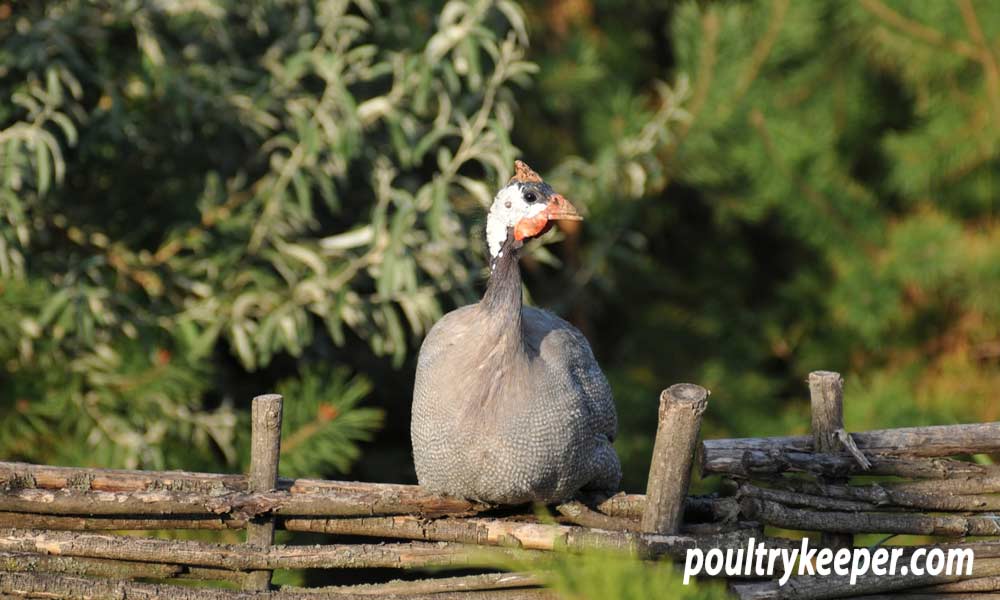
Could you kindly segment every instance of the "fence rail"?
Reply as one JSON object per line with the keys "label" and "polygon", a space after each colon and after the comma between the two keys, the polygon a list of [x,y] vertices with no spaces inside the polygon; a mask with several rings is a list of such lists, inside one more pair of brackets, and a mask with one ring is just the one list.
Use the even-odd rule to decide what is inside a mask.
{"label": "fence rail", "polygon": [[[1000,592],[1000,540],[964,541],[967,536],[1000,537],[1000,467],[967,461],[968,455],[1000,453],[1000,423],[934,426],[847,433],[842,424],[842,381],[837,373],[819,372],[810,375],[814,433],[809,436],[698,440],[701,418],[708,405],[708,390],[687,383],[670,387],[661,395],[657,436],[646,495],[622,494],[596,502],[575,501],[554,507],[550,518],[541,518],[529,508],[500,507],[430,494],[413,485],[277,478],[282,398],[270,394],[254,399],[251,472],[247,475],[77,468],[0,462],[0,595],[16,597],[89,598],[407,598],[520,599],[551,598],[544,571],[452,576],[436,570],[477,567],[495,572],[497,565],[541,565],[552,552],[580,553],[597,550],[645,560],[682,560],[688,549],[745,548],[752,537],[772,548],[798,548],[799,540],[765,534],[765,527],[823,533],[822,543],[832,548],[852,546],[854,533],[915,534],[939,538],[923,548],[971,548],[977,553],[976,572],[972,576],[868,577],[853,585],[836,577],[799,577],[780,587],[775,581],[735,581],[730,589],[738,598],[832,598],[882,594],[986,600]],[[271,574],[276,569],[355,569],[372,567],[398,569],[421,579],[338,587],[272,589]],[[232,544],[127,536],[112,531],[177,530],[246,530],[246,544]],[[273,545],[273,530],[349,536],[364,542],[302,546]],[[687,475],[699,463],[704,477],[722,476],[723,496],[689,497]],[[195,589],[174,584],[190,581],[223,581],[242,589]]]}

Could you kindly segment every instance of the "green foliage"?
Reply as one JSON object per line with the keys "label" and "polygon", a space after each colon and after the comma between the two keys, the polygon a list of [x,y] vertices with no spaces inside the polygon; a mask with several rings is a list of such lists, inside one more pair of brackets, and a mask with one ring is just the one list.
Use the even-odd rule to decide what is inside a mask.
{"label": "green foliage", "polygon": [[[350,377],[345,369],[338,369],[326,376],[314,367],[304,369],[298,377],[278,383],[277,390],[285,398],[282,428],[282,444],[280,462],[281,475],[292,477],[308,477],[320,473],[346,473],[360,454],[357,443],[371,440],[372,432],[380,427],[384,415],[381,410],[356,406],[371,392],[371,383],[361,375]],[[245,468],[249,468],[249,452],[245,456]]]}
{"label": "green foliage", "polygon": [[[849,382],[848,426],[858,428],[998,419],[994,392],[1000,373],[995,346],[998,338],[995,265],[1000,239],[994,216],[1000,160],[1000,91],[995,48],[983,46],[1000,35],[1000,11],[994,3],[967,1],[952,3],[868,0],[857,3],[762,1],[677,4],[668,9],[651,4],[577,2],[575,11],[558,11],[559,3],[537,3],[530,20],[545,31],[538,87],[550,93],[544,110],[559,117],[546,129],[527,125],[514,136],[529,153],[543,154],[550,139],[560,139],[559,153],[605,158],[663,102],[650,92],[662,76],[685,94],[660,146],[653,152],[654,184],[636,195],[620,179],[627,172],[620,160],[598,158],[567,181],[566,197],[595,197],[577,263],[585,288],[533,285],[549,292],[540,302],[568,308],[585,324],[614,386],[623,418],[621,442],[629,488],[643,488],[657,390],[675,381],[696,381],[714,390],[705,435],[787,434],[808,427],[803,380],[810,369],[842,370]],[[594,181],[616,178],[613,187],[594,186]]]}
{"label": "green foliage", "polygon": [[[849,380],[849,428],[1000,418],[994,392],[1000,381],[1000,237],[995,214],[1000,147],[1000,58],[992,42],[1000,33],[1000,4],[970,0],[948,3],[893,0],[636,3],[578,0],[383,3],[370,1],[239,3],[232,0],[101,5],[67,0],[19,3],[0,31],[0,148],[0,453],[32,461],[196,468],[241,461],[249,397],[279,387],[289,395],[286,472],[345,471],[380,422],[385,429],[355,466],[389,480],[412,479],[405,436],[415,351],[427,328],[446,310],[477,299],[483,273],[480,215],[517,156],[523,157],[588,215],[581,228],[566,228],[531,249],[523,270],[534,301],[573,319],[589,337],[617,393],[627,488],[643,489],[658,391],[675,381],[696,381],[714,390],[705,435],[766,435],[806,430],[803,378],[813,368],[839,369]],[[368,396],[385,410],[385,421],[357,403]]]}
{"label": "green foliage", "polygon": [[[0,110],[0,263],[3,396],[3,454],[33,460],[153,467],[236,462],[237,416],[248,399],[217,388],[245,373],[271,369],[275,359],[329,360],[332,348],[363,345],[401,365],[411,346],[442,313],[440,299],[469,300],[481,248],[464,234],[467,217],[490,200],[492,183],[509,170],[515,154],[507,136],[513,120],[512,83],[524,83],[534,67],[521,59],[526,35],[521,11],[510,2],[450,2],[437,16],[422,5],[393,6],[364,1],[95,4],[70,1],[20,3],[11,17],[0,21],[0,94],[13,101]],[[321,404],[344,413],[326,421],[305,447],[331,455],[310,462],[292,455],[290,469],[299,472],[325,465],[343,472],[357,455],[356,443],[378,424],[375,413],[354,408],[365,385],[338,372],[321,394],[314,375],[293,367],[290,390],[304,397],[291,407],[291,421],[300,431]],[[257,394],[272,385],[284,366],[257,378]],[[63,435],[39,445],[36,438],[57,431]]]}
{"label": "green foliage", "polygon": [[[697,381],[714,391],[704,430],[707,436],[789,434],[808,427],[803,378],[813,368],[837,369],[848,377],[848,428],[1000,419],[1000,231],[996,220],[1000,143],[1000,4],[982,1],[774,0],[664,3],[578,0],[409,2],[327,1],[0,2],[0,110],[0,457],[47,463],[220,470],[245,467],[250,397],[276,389],[287,396],[282,474],[314,476],[349,471],[395,481],[411,479],[407,418],[415,351],[428,328],[444,311],[476,299],[484,272],[480,216],[517,156],[523,157],[588,215],[582,227],[564,229],[529,250],[524,270],[532,300],[572,319],[587,333],[616,393],[622,423],[618,444],[629,490],[643,489],[659,389],[678,381]],[[570,597],[715,593],[679,586],[668,568],[587,558],[556,566],[555,586]]]}

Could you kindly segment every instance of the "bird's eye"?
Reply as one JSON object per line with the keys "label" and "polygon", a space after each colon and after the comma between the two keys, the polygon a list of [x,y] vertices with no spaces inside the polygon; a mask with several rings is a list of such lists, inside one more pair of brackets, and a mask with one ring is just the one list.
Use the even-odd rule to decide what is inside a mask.
{"label": "bird's eye", "polygon": [[537,199],[537,195],[533,192],[528,192],[524,194],[524,198],[527,202],[532,203],[536,201]]}

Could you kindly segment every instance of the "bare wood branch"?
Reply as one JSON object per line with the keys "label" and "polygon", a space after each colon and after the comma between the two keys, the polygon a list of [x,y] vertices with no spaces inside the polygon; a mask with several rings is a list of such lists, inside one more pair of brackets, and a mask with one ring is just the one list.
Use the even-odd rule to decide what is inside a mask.
{"label": "bare wood branch", "polygon": [[851,600],[1000,600],[1000,594],[982,593],[959,593],[923,592],[922,588],[915,590],[909,590],[902,592],[895,592],[891,594],[881,594],[857,596],[853,596]]}
{"label": "bare wood branch", "polygon": [[342,595],[346,594],[370,596],[383,596],[389,594],[423,594],[483,590],[492,590],[541,586],[542,580],[537,574],[524,572],[510,572],[416,580],[396,580],[384,583],[343,586],[333,586],[303,589],[286,587],[282,591],[299,591]]}
{"label": "bare wood branch", "polygon": [[[270,492],[276,488],[277,483],[281,441],[282,409],[283,400],[281,395],[271,394],[254,397],[252,404],[251,463],[248,481],[250,493]],[[273,516],[247,523],[246,529],[246,544],[258,547],[267,547],[273,544],[275,525]],[[246,578],[243,587],[249,590],[268,590],[271,585],[271,571],[263,570],[250,573]]]}
{"label": "bare wood branch", "polygon": [[[1000,422],[902,428],[853,432],[851,436],[859,449],[866,453],[888,456],[907,456],[938,457],[968,454],[1000,452]],[[708,460],[712,460],[716,452],[729,452],[735,450],[756,450],[761,451],[778,450],[811,452],[815,450],[814,441],[811,436],[786,436],[782,437],[722,439],[704,440],[702,446]]]}
{"label": "bare wood branch", "polygon": [[486,548],[457,544],[404,543],[398,544],[354,544],[299,546],[273,546],[261,548],[244,545],[213,544],[184,540],[167,540],[118,536],[102,534],[29,530],[1,530],[0,535],[0,551],[25,552],[148,562],[162,562],[166,556],[173,563],[236,570],[263,570],[303,568],[366,568],[370,567],[403,568],[486,566],[511,559],[530,560],[536,557],[533,553],[513,548]]}
{"label": "bare wood branch", "polygon": [[[911,491],[907,484],[882,483],[860,486],[832,485],[792,478],[769,479],[766,484],[804,494],[809,498],[820,496],[826,501],[838,500],[862,502],[870,507],[860,510],[876,510],[894,507],[936,511],[952,511],[973,512],[1000,511],[1000,496],[984,494],[961,494],[951,495],[952,485],[948,482],[934,481],[933,491]],[[783,499],[772,497],[768,498],[787,504],[820,508],[820,505],[808,500],[799,503],[788,496]],[[746,489],[760,489],[753,486]],[[742,489],[749,484],[741,484]]]}
{"label": "bare wood branch", "polygon": [[[245,527],[247,521],[228,517],[200,516],[177,517],[163,516],[158,517],[124,516],[70,516],[9,512],[0,512],[0,528],[22,528],[79,531],[160,530],[183,529],[199,529],[210,530],[239,529]],[[736,523],[739,512],[739,504],[735,498],[688,497],[685,504],[685,520],[693,524],[686,524],[682,531],[692,531],[696,523]],[[627,496],[619,495],[597,506],[603,513],[594,513],[595,517],[613,519],[607,523],[631,523],[628,519],[637,520],[644,504],[644,496],[638,495]],[[308,520],[312,517],[294,517],[299,521]]]}
{"label": "bare wood branch", "polygon": [[645,506],[645,495],[619,493],[605,500],[595,507],[598,511],[609,516],[640,520]]}
{"label": "bare wood branch", "polygon": [[672,534],[679,531],[690,478],[691,466],[695,455],[702,416],[707,407],[708,390],[693,384],[676,384],[661,392],[657,431],[647,485],[647,502],[641,523],[641,529],[649,533]]}
{"label": "bare wood branch", "polygon": [[[138,471],[45,466],[22,463],[0,462],[0,488],[5,496],[27,490],[94,492],[146,492],[163,495],[164,500],[194,494],[217,499],[221,506],[228,503],[238,509],[242,503],[253,504],[247,497],[248,485],[246,475],[223,475],[174,471]],[[382,514],[422,514],[432,516],[446,514],[470,514],[493,508],[488,505],[428,493],[418,486],[408,485],[279,478],[278,491],[268,496],[264,503],[277,510],[287,510],[289,514],[316,514],[350,516],[362,516]],[[120,495],[107,496],[109,502],[119,502],[124,496]]]}
{"label": "bare wood branch", "polygon": [[102,577],[120,579],[185,579],[226,581],[241,583],[245,575],[238,571],[201,567],[192,567],[174,564],[124,561],[96,558],[57,556],[33,553],[0,552],[0,565],[3,571],[19,572],[57,573],[70,575]]}
{"label": "bare wood branch", "polygon": [[575,501],[557,505],[556,510],[575,524],[584,527],[607,530],[630,531],[639,531],[639,522],[609,516],[592,510],[580,502]]}
{"label": "bare wood branch", "polygon": [[[1000,559],[977,559],[975,566],[976,572],[975,576],[955,575],[926,575],[918,576],[911,574],[881,575],[867,574],[859,577],[855,584],[851,585],[848,577],[835,575],[825,576],[800,576],[789,579],[783,587],[775,581],[745,584],[735,584],[730,586],[741,600],[824,600],[842,597],[847,589],[851,595],[879,594],[935,584],[996,575],[1000,575]],[[893,593],[893,598],[900,597]]]}
{"label": "bare wood branch", "polygon": [[[870,502],[832,497],[807,494],[784,490],[759,487],[749,483],[741,482],[738,489],[738,498],[746,497],[777,502],[788,506],[805,507],[818,510],[847,511],[871,511],[878,510],[878,505]],[[828,488],[833,486],[822,484],[815,484]]]}
{"label": "bare wood branch", "polygon": [[[689,496],[685,498],[684,509],[684,523],[715,522],[724,521],[729,522],[737,520],[739,507],[733,498],[710,496]],[[641,519],[646,503],[646,496],[639,494],[626,494],[620,493],[595,506],[598,511],[609,516],[636,520]]]}
{"label": "bare wood branch", "polygon": [[89,530],[99,531],[148,530],[162,530],[181,529],[206,530],[243,529],[246,524],[246,520],[207,517],[193,518],[174,518],[167,516],[156,518],[128,517],[95,517],[48,515],[11,512],[0,512],[0,528],[19,528],[84,531]]}
{"label": "bare wood branch", "polygon": [[934,516],[919,514],[906,514],[822,511],[791,508],[773,501],[747,497],[741,501],[742,513],[748,518],[758,520],[766,524],[794,530],[819,531],[842,533],[891,533],[958,537],[965,536],[1000,536],[1000,520],[990,517]]}
{"label": "bare wood branch", "polygon": [[[311,590],[247,591],[184,587],[175,585],[142,583],[118,580],[111,580],[27,573],[0,573],[0,593],[12,597],[41,597],[57,599],[120,600],[127,598],[131,600],[300,600],[330,598],[338,600],[370,600],[372,595],[332,592],[315,592]],[[380,600],[474,600],[554,600],[555,596],[546,590],[530,589],[509,589],[480,591],[454,592],[445,596],[438,594],[390,594],[379,596]]]}
{"label": "bare wood branch", "polygon": [[179,575],[186,568],[180,565],[152,563],[143,563],[102,559],[45,555],[36,553],[0,552],[0,565],[3,571],[16,572],[45,572],[84,576],[94,576],[119,579],[142,578],[168,579]]}
{"label": "bare wood branch", "polygon": [[917,493],[930,492],[939,492],[944,490],[948,493],[957,494],[979,494],[1000,493],[1000,471],[987,471],[989,472],[956,476],[943,481],[920,481],[891,483],[893,490]]}
{"label": "bare wood branch", "polygon": [[[682,557],[688,548],[744,547],[751,536],[761,537],[756,529],[744,529],[730,532],[699,535],[665,535],[591,529],[561,525],[480,519],[476,518],[426,520],[411,516],[393,516],[389,517],[322,519],[307,519],[285,518],[281,523],[286,530],[308,532],[452,542],[489,546],[509,546],[537,550],[564,550],[575,552],[597,549],[634,555]],[[781,547],[790,546],[778,538],[768,542]]]}
{"label": "bare wood branch", "polygon": [[[181,472],[137,471],[44,466],[21,463],[0,462],[0,511],[51,514],[55,517],[76,518],[68,515],[118,515],[132,519],[142,515],[169,515],[171,520],[202,516],[207,519],[192,519],[188,525],[149,522],[149,527],[140,522],[125,526],[102,526],[100,521],[85,522],[95,527],[114,529],[207,528],[242,528],[249,516],[269,511],[279,515],[362,516],[401,514],[418,514],[426,516],[469,515],[491,509],[489,505],[427,493],[418,486],[409,485],[279,478],[279,491],[261,495],[248,494],[247,476]],[[727,498],[688,497],[685,502],[685,510],[691,521],[720,520],[732,511]],[[645,504],[645,495],[619,494],[599,504],[597,510],[609,516],[639,519]],[[52,521],[55,529],[84,529],[84,522]],[[5,526],[0,515],[0,527]]]}
{"label": "bare wood branch", "polygon": [[830,477],[846,477],[860,475],[893,476],[909,478],[948,479],[961,477],[1000,478],[1000,467],[980,465],[968,462],[938,458],[903,458],[888,456],[868,455],[871,465],[870,469],[863,471],[854,458],[847,455],[830,455],[775,448],[768,450],[730,449],[723,450],[718,448],[703,455],[702,464],[702,475],[715,473],[749,477],[775,475],[786,472],[799,472]]}
{"label": "bare wood branch", "polygon": [[224,494],[230,492],[246,492],[248,480],[244,474],[226,475],[180,471],[148,471],[48,466],[13,462],[0,462],[0,487],[10,490],[30,488],[49,489],[68,489],[118,492],[139,491],[168,491]]}
{"label": "bare wood branch", "polygon": [[991,592],[1000,591],[1000,576],[992,576],[988,577],[980,577],[956,582],[940,584],[929,586],[915,590],[915,592],[922,593],[929,593],[933,592],[942,593],[952,593],[967,592],[971,593],[982,592]]}

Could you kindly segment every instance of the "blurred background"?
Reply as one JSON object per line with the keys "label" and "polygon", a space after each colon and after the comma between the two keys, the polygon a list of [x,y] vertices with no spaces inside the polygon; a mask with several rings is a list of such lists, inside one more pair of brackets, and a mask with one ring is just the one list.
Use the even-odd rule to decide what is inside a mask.
{"label": "blurred background", "polygon": [[569,319],[586,333],[614,388],[621,417],[619,441],[628,491],[643,491],[660,390],[677,381],[699,382],[713,392],[703,432],[708,437],[803,433],[809,423],[805,376],[813,369],[840,370],[847,380],[846,419],[849,430],[1000,419],[1000,228],[996,213],[1000,168],[1000,2],[887,0],[695,2],[584,0],[449,2],[167,0],[109,2],[0,0],[0,458],[50,464],[233,472],[248,465],[250,399],[273,390],[286,395],[282,475],[413,483],[408,422],[415,358],[424,333],[446,311],[477,300],[485,285],[483,229],[485,209],[520,157],[587,214],[581,226],[555,231],[533,246],[522,266],[531,301]]}

